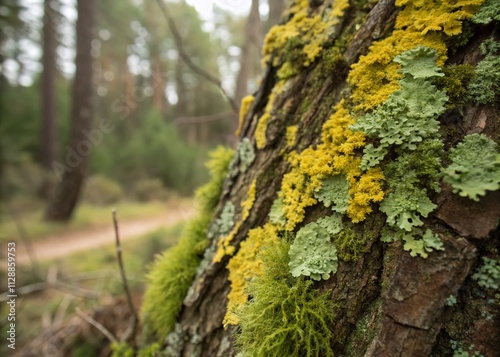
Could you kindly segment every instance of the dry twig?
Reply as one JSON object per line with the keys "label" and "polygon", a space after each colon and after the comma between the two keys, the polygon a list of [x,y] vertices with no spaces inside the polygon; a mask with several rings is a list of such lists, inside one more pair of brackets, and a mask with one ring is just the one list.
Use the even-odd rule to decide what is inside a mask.
{"label": "dry twig", "polygon": [[236,114],[239,112],[238,106],[235,102],[233,98],[230,97],[222,87],[220,79],[195,63],[193,61],[186,52],[183,45],[181,36],[175,24],[175,22],[168,8],[168,5],[162,0],[157,0],[158,5],[160,8],[167,22],[174,39],[178,53],[183,60],[194,72],[203,77],[218,87],[218,88],[229,103]]}
{"label": "dry twig", "polygon": [[125,272],[122,256],[122,250],[120,242],[119,235],[118,223],[116,215],[116,210],[114,209],[112,213],[114,225],[115,233],[117,257],[118,262],[123,285],[127,298],[128,303],[132,316],[131,328],[127,329],[127,333],[126,333],[121,337],[122,342],[126,341],[131,335],[133,340],[135,340],[135,335],[138,322],[138,316],[136,312],[135,308],[133,304],[132,297],[128,284],[127,278]]}
{"label": "dry twig", "polygon": [[107,337],[110,342],[118,342],[118,341],[114,335],[107,329],[101,324],[90,316],[84,313],[79,309],[77,308],[76,310],[76,314],[81,318],[90,324],[98,329],[103,335]]}

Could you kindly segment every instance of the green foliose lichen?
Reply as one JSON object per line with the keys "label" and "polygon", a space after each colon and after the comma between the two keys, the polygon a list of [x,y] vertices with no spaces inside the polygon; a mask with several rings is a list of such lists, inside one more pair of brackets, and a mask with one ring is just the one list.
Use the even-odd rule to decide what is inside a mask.
{"label": "green foliose lichen", "polygon": [[326,228],[316,222],[312,222],[301,228],[297,233],[289,251],[290,262],[289,264],[291,273],[293,277],[307,276],[314,280],[328,279],[332,273],[335,273],[338,265],[337,252],[335,245],[331,241],[331,236]]}
{"label": "green foliose lichen", "polygon": [[346,213],[347,209],[348,209],[350,197],[349,196],[349,183],[344,175],[340,174],[338,175],[330,176],[322,182],[321,188],[314,193],[314,197],[324,204],[327,207],[331,207],[332,210],[339,213]]}
{"label": "green foliose lichen", "polygon": [[480,104],[491,104],[497,99],[500,92],[500,43],[491,37],[481,45],[481,50],[485,57],[477,66],[475,72],[475,76],[471,81],[468,88],[469,90],[469,97],[474,101]]}
{"label": "green foliose lichen", "polygon": [[472,18],[472,21],[477,24],[481,24],[485,25],[490,23],[494,21],[500,22],[500,2],[497,0],[486,0],[480,8],[474,15]]}
{"label": "green foliose lichen", "polygon": [[480,134],[472,134],[465,137],[463,141],[450,150],[450,158],[452,162],[444,171],[445,176],[444,181],[448,183],[453,187],[453,191],[461,196],[470,198],[478,202],[480,196],[486,195],[486,191],[497,191],[500,187],[500,154],[498,146],[495,142],[484,135]]}
{"label": "green foliose lichen", "polygon": [[238,147],[238,151],[240,162],[240,172],[245,173],[255,159],[255,151],[253,146],[251,142],[248,138],[243,138],[240,143]]}
{"label": "green foliose lichen", "polygon": [[500,289],[500,260],[491,259],[486,257],[482,257],[483,263],[476,272],[476,273],[472,275],[472,279],[476,280],[480,286],[490,289]]}

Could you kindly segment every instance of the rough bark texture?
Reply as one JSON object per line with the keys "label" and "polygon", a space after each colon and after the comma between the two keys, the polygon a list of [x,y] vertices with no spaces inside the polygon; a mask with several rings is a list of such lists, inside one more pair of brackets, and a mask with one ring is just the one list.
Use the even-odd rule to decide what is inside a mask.
{"label": "rough bark texture", "polygon": [[[65,170],[61,181],[57,187],[46,213],[46,219],[52,221],[67,221],[71,216],[79,195],[82,186],[89,155],[92,150],[92,144],[87,137],[92,126],[93,114],[93,74],[92,67],[93,59],[91,53],[91,43],[94,37],[94,20],[95,4],[94,0],[79,0],[77,4],[78,16],[76,27],[76,70],[72,92],[73,103],[72,108],[72,122],[70,142],[67,152],[65,165],[70,167]],[[67,158],[72,155],[72,159]]]}
{"label": "rough bark texture", "polygon": [[[450,356],[450,340],[457,337],[466,347],[472,344],[486,356],[497,356],[500,337],[498,304],[487,304],[488,299],[478,293],[470,276],[479,263],[478,257],[487,252],[498,252],[500,204],[498,192],[489,194],[476,203],[452,194],[450,187],[445,185],[434,200],[439,206],[426,221],[441,237],[446,250],[432,253],[428,259],[410,257],[400,243],[382,244],[379,240],[383,217],[376,211],[360,228],[371,234],[362,256],[354,262],[341,262],[335,275],[328,280],[317,284],[317,288],[329,292],[338,309],[331,342],[336,356]],[[267,130],[267,143],[264,149],[257,151],[255,161],[245,174],[233,173],[226,179],[223,192],[216,213],[217,217],[226,202],[242,202],[252,180],[257,179],[257,197],[249,217],[244,221],[232,242],[237,248],[250,229],[265,224],[271,206],[289,165],[281,156],[288,151],[283,126],[299,124],[295,149],[299,151],[318,142],[323,122],[328,118],[347,86],[346,81],[349,67],[365,54],[372,43],[392,30],[398,10],[392,0],[381,0],[374,6],[361,9],[353,4],[335,32],[349,38],[343,58],[333,69],[328,67],[321,58],[289,80],[286,94],[276,98]],[[228,256],[218,263],[212,261],[217,242],[213,240],[207,250],[194,282],[187,296],[175,330],[166,340],[166,351],[173,356],[231,356],[235,354],[233,343],[234,328],[224,328],[222,322],[226,311],[227,295],[230,290],[227,268]],[[500,134],[497,105],[468,107],[459,123],[448,120],[452,113],[447,112],[441,117],[442,131],[452,133],[444,138],[446,147],[454,146],[464,134],[481,132],[495,138]],[[268,63],[254,102],[246,116],[240,135],[253,140],[258,120],[264,111],[271,90],[277,80],[277,69]],[[486,28],[470,38],[457,54],[449,58],[449,63],[476,65],[481,58],[478,44],[493,33],[493,28]],[[307,209],[304,224],[323,216],[328,212],[320,203]],[[460,299],[455,307],[446,306],[446,299],[460,291]]]}

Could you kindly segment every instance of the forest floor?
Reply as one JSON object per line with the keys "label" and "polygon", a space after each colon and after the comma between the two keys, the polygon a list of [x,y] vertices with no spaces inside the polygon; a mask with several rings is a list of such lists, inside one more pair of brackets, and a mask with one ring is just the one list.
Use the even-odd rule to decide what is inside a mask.
{"label": "forest floor", "polygon": [[[105,227],[86,229],[64,233],[64,232],[34,241],[30,243],[30,251],[33,259],[40,261],[48,260],[62,257],[83,251],[93,249],[112,244],[115,242],[115,236],[113,224],[110,219],[109,227]],[[194,215],[195,209],[192,203],[188,202],[183,202],[166,208],[164,213],[151,217],[127,221],[121,220],[118,211],[118,218],[120,241],[127,241],[142,236],[147,233],[162,227],[170,227],[189,219]],[[18,244],[16,251],[16,263],[20,265],[25,265],[30,263],[31,259],[25,244]]]}

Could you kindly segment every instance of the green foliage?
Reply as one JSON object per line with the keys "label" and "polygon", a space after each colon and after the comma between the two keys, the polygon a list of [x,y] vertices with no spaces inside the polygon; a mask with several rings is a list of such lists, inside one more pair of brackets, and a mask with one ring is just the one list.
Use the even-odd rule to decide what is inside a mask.
{"label": "green foliage", "polygon": [[481,134],[472,134],[465,137],[463,142],[459,143],[456,147],[450,150],[450,158],[453,162],[444,170],[445,176],[444,180],[453,187],[453,191],[461,196],[470,198],[476,201],[479,200],[478,196],[484,195],[487,190],[494,191],[500,189],[500,153],[498,150],[498,145],[492,140]]}
{"label": "green foliage", "polygon": [[235,153],[231,149],[221,146],[219,146],[209,154],[210,158],[206,165],[209,171],[211,178],[210,182],[196,190],[196,197],[201,209],[205,212],[212,212],[215,208],[218,202],[220,194],[222,190],[223,183],[228,171],[230,163]]}
{"label": "green foliage", "polygon": [[322,187],[318,191],[314,193],[315,198],[322,202],[327,207],[331,206],[332,210],[341,213],[346,213],[349,203],[349,184],[346,179],[345,175],[336,175],[326,178],[322,183]]}
{"label": "green foliage", "polygon": [[155,200],[161,201],[166,200],[169,196],[169,194],[164,187],[160,179],[157,178],[153,179],[146,179],[148,178],[139,180],[134,183],[132,191],[134,199],[140,202],[149,202]]}
{"label": "green foliage", "polygon": [[480,8],[475,14],[472,19],[473,22],[477,24],[488,24],[494,21],[500,22],[500,2],[497,0],[486,0]]}
{"label": "green foliage", "polygon": [[288,253],[289,245],[285,240],[281,240],[264,250],[262,257],[265,269],[262,275],[251,282],[249,286],[249,292],[252,297],[251,301],[243,305],[237,314],[240,319],[241,332],[236,335],[236,344],[243,356],[268,357],[266,356],[308,357],[317,356],[332,357],[333,353],[330,344],[331,333],[328,325],[334,318],[334,306],[328,293],[321,293],[313,289],[312,281],[290,276],[288,265]]}
{"label": "green foliage", "polygon": [[117,202],[123,198],[123,191],[120,184],[106,177],[99,175],[88,178],[84,184],[83,199],[87,202],[91,204],[98,205],[107,205],[112,204]]}
{"label": "green foliage", "polygon": [[277,224],[283,226],[286,224],[286,218],[283,212],[283,206],[284,206],[282,198],[278,197],[274,201],[269,214],[269,218],[272,223]]}
{"label": "green foliage", "polygon": [[483,265],[472,275],[472,279],[476,280],[481,287],[492,289],[500,289],[500,260],[490,259],[486,257],[482,257]]}
{"label": "green foliage", "polygon": [[255,153],[254,148],[251,142],[248,138],[243,138],[238,147],[238,152],[240,160],[240,171],[244,173],[253,162],[255,158]]}
{"label": "green foliage", "polygon": [[337,250],[335,246],[330,240],[331,236],[326,228],[322,225],[316,222],[312,222],[301,228],[297,233],[289,252],[290,262],[289,264],[291,273],[293,277],[307,276],[314,280],[328,279],[331,273],[335,273],[338,265]]}
{"label": "green foliage", "polygon": [[200,249],[200,243],[206,242],[206,231],[211,219],[211,215],[202,215],[189,222],[182,237],[176,245],[156,257],[150,268],[146,278],[148,285],[144,295],[141,313],[145,331],[148,336],[153,336],[158,340],[164,340],[174,327],[177,316],[182,306],[183,300],[195,276],[197,268],[201,260],[203,249]]}
{"label": "green foliage", "polygon": [[469,85],[469,94],[470,98],[480,104],[486,104],[495,102],[495,98],[500,92],[500,43],[491,38],[481,44],[481,50],[485,57],[477,66],[475,72],[476,76],[471,81]]}
{"label": "green foliage", "polygon": [[117,343],[119,342],[113,342],[111,345],[112,357],[134,357],[134,352],[133,348],[128,345],[127,343],[123,342]]}
{"label": "green foliage", "polygon": [[235,207],[233,203],[229,202],[227,202],[224,207],[219,218],[214,222],[217,226],[217,232],[221,235],[227,234],[230,231],[234,224]]}

